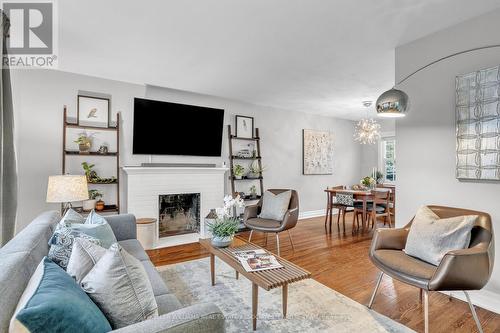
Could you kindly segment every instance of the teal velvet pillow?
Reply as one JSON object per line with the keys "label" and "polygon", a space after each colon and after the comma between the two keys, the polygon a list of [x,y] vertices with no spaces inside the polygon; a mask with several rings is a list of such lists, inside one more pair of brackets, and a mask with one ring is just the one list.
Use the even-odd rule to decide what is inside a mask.
{"label": "teal velvet pillow", "polygon": [[30,285],[34,283],[36,288],[32,288],[33,293],[25,305],[18,311],[14,321],[14,325],[26,328],[28,332],[46,333],[53,332],[94,332],[98,333],[112,331],[111,326],[104,315],[89,297],[63,269],[46,257],[41,262],[43,272],[39,273],[35,272],[32,278],[39,279],[39,281],[30,281]]}

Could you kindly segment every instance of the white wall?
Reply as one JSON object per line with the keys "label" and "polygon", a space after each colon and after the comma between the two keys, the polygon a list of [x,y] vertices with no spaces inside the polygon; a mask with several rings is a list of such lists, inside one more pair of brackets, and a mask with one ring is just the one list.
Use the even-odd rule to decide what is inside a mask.
{"label": "white wall", "polygon": [[[26,225],[39,213],[48,209],[59,209],[58,205],[45,203],[47,176],[61,173],[62,125],[63,104],[67,104],[70,116],[76,117],[76,102],[78,91],[87,91],[107,94],[111,95],[112,113],[121,112],[122,122],[121,149],[121,165],[138,165],[149,160],[149,156],[139,155],[132,155],[133,97],[144,97],[175,102],[222,108],[226,111],[225,124],[234,124],[234,114],[255,116],[255,126],[260,128],[263,162],[266,167],[264,184],[266,188],[281,187],[294,188],[299,191],[302,212],[324,209],[325,197],[323,190],[326,186],[341,184],[350,185],[359,181],[360,173],[361,146],[353,141],[354,122],[334,118],[315,116],[304,113],[281,110],[204,95],[150,86],[144,86],[57,71],[37,70],[19,70],[13,72],[12,78],[14,105],[16,116],[16,137],[19,171],[19,204],[17,232]],[[334,174],[330,176],[302,176],[302,132],[304,128],[308,129],[329,130],[334,133]],[[222,158],[154,156],[152,162],[183,162],[214,163],[221,165],[223,161],[227,161],[227,133],[224,132]],[[71,172],[80,172],[81,157],[69,157],[74,160],[69,167]],[[101,133],[97,138],[96,146],[103,141],[111,142],[111,139]],[[109,170],[98,164],[95,168],[105,176]],[[124,209],[124,187],[121,191],[121,204]],[[249,191],[245,187],[238,190]],[[112,191],[107,193],[114,196]]]}
{"label": "white wall", "polygon": [[[492,217],[494,227],[498,229],[500,218],[500,182],[460,182],[455,177],[455,79],[457,75],[500,64],[500,48],[496,48],[460,55],[438,63],[418,73],[400,86],[409,95],[411,106],[408,116],[397,121],[396,127],[397,137],[397,183],[398,193],[397,224],[401,226],[407,223],[420,205],[435,204],[468,208],[488,212]],[[500,44],[500,10],[439,32],[396,49],[396,82],[420,67],[438,58],[467,49],[492,44]],[[495,311],[500,312],[500,266],[497,261],[491,281],[483,291],[474,294],[473,299],[477,304]],[[496,241],[498,244],[500,233],[497,229]],[[495,257],[500,258],[498,249]]]}

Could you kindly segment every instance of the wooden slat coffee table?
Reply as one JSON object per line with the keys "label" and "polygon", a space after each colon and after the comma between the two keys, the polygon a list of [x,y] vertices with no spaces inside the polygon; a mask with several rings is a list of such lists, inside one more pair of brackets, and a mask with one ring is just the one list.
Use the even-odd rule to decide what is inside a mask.
{"label": "wooden slat coffee table", "polygon": [[212,286],[215,285],[215,256],[236,270],[236,279],[241,274],[252,282],[252,310],[253,330],[256,330],[258,299],[258,286],[268,291],[275,288],[282,287],[282,297],[283,317],[286,318],[287,310],[288,284],[311,277],[311,273],[288,261],[272,253],[283,267],[274,269],[255,272],[247,272],[233,253],[236,251],[253,250],[262,249],[260,246],[246,241],[236,236],[232,244],[226,248],[219,248],[212,245],[210,239],[200,239],[199,241],[202,246],[210,252],[210,260],[211,280]]}

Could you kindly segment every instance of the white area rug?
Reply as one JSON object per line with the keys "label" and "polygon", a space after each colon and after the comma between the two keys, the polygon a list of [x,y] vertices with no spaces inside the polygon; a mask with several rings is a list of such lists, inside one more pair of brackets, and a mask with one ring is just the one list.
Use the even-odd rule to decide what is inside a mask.
{"label": "white area rug", "polygon": [[[415,332],[410,329],[386,317],[375,312],[337,292],[311,279],[307,279],[289,285],[288,306],[287,319],[282,319],[281,287],[267,292],[259,287],[257,332],[383,332]],[[209,259],[206,258],[157,268],[171,292],[175,294],[183,305],[188,305],[204,302],[210,302],[216,304],[222,311],[226,318],[226,332],[252,332],[251,307],[251,282],[242,276],[236,281],[234,270],[221,261],[216,259],[216,285],[212,287],[210,282]]]}

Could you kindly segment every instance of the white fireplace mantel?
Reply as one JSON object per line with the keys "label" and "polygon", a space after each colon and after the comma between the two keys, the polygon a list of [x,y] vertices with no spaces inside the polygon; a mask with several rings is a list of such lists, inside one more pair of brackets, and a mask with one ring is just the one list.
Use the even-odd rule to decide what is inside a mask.
{"label": "white fireplace mantel", "polygon": [[128,175],[141,174],[223,174],[229,170],[228,168],[220,167],[154,167],[132,166],[126,166],[122,168]]}
{"label": "white fireplace mantel", "polygon": [[200,239],[208,236],[204,221],[204,217],[209,213],[210,209],[222,206],[225,192],[225,179],[228,168],[204,167],[158,167],[126,166],[122,168],[126,174],[126,212],[133,214],[138,218],[145,217],[159,218],[159,196],[168,194],[189,193],[200,193],[200,234],[196,233],[159,238],[158,227],[155,228],[155,242],[154,247],[158,248],[196,242]]}

